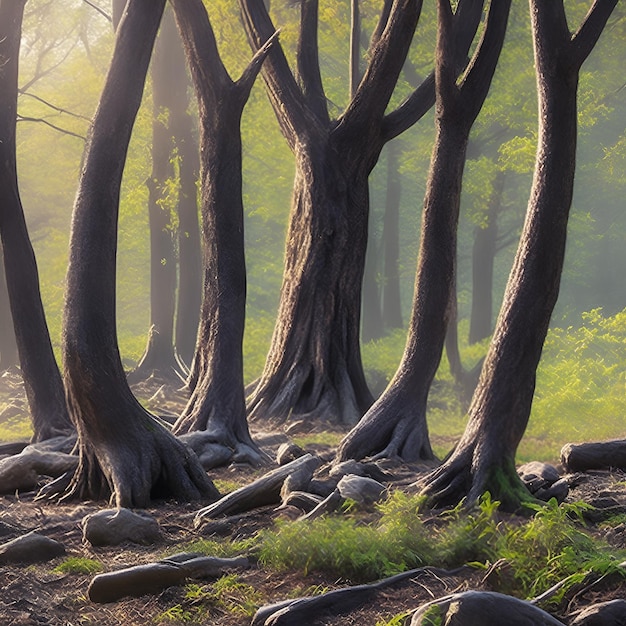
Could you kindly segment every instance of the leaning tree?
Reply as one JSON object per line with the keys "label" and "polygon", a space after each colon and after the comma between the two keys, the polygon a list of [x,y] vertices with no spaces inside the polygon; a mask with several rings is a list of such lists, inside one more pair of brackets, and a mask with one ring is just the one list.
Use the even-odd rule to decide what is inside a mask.
{"label": "leaning tree", "polygon": [[484,33],[465,74],[457,84],[455,41],[453,31],[453,14],[449,0],[439,0],[438,7],[439,22],[435,76],[436,80],[436,135],[422,214],[421,236],[412,313],[406,347],[399,368],[385,391],[364,417],[341,442],[337,455],[338,460],[357,459],[372,455],[399,457],[406,461],[433,458],[426,420],[426,407],[429,390],[441,358],[449,316],[451,300],[455,290],[456,243],[463,171],[470,131],[487,95],[503,43],[511,0],[491,3]]}
{"label": "leaning tree", "polygon": [[594,47],[618,0],[595,0],[579,29],[573,35],[569,30],[562,0],[530,0],[539,104],[539,131],[535,170],[526,219],[495,330],[469,410],[469,419],[465,432],[453,452],[444,463],[425,478],[421,485],[432,506],[454,505],[465,498],[471,505],[487,491],[508,510],[516,510],[530,495],[521,482],[515,470],[515,453],[528,423],[535,386],[536,371],[553,309],[557,299],[563,266],[568,218],[574,182],[577,128],[577,90],[580,68]]}
{"label": "leaning tree", "polygon": [[261,460],[260,452],[250,437],[247,423],[244,392],[242,351],[245,318],[246,278],[242,190],[242,148],[240,127],[242,114],[255,80],[268,53],[276,39],[275,34],[261,47],[239,79],[232,80],[222,62],[207,12],[201,0],[171,0],[182,36],[198,99],[200,127],[201,179],[200,183],[204,264],[203,296],[198,337],[190,375],[191,398],[173,429],[177,435],[202,430],[204,442],[225,447],[232,452],[225,457],[256,463]]}
{"label": "leaning tree", "polygon": [[[295,156],[296,171],[286,247],[284,274],[276,325],[263,372],[251,388],[248,403],[249,416],[282,419],[301,417],[333,420],[343,424],[355,424],[374,400],[367,386],[362,365],[359,338],[361,291],[367,241],[369,202],[368,178],[385,144],[408,128],[429,110],[434,100],[434,81],[431,75],[396,111],[386,112],[408,51],[421,10],[422,0],[386,0],[371,42],[366,70],[344,112],[336,119],[331,118],[321,76],[317,41],[318,19],[318,0],[302,0],[299,38],[296,55],[297,76],[292,72],[282,47],[276,46],[270,53],[263,69],[267,90],[282,132]],[[256,50],[275,30],[263,0],[240,0],[247,36]],[[461,57],[455,60],[462,66],[482,12],[482,0],[460,1],[455,22]]]}
{"label": "leaning tree", "polygon": [[2,197],[0,203],[0,235],[7,289],[22,374],[34,429],[33,441],[41,441],[57,435],[70,433],[73,429],[67,410],[61,376],[54,355],[41,298],[36,260],[28,233],[19,191],[16,158],[16,134],[19,58],[23,17],[26,0],[1,0],[0,5],[0,186]]}
{"label": "leaning tree", "polygon": [[141,100],[153,46],[166,0],[129,0],[118,28],[112,60],[90,131],[73,212],[63,326],[63,356],[66,391],[72,420],[78,432],[79,464],[66,493],[67,498],[111,498],[119,506],[144,507],[152,497],[170,496],[186,499],[210,498],[218,495],[195,455],[141,406],[128,387],[119,352],[116,331],[116,270],[117,230],[121,181],[133,126]]}

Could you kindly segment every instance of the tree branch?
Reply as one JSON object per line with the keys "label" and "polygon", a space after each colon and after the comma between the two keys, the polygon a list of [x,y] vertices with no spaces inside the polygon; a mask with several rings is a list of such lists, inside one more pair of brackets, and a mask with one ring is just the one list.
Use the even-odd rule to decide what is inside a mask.
{"label": "tree branch", "polygon": [[84,3],[88,5],[94,9],[104,17],[111,23],[113,23],[113,20],[111,16],[93,2],[90,0],[83,0]]}
{"label": "tree branch", "polygon": [[481,108],[487,96],[500,55],[506,33],[511,0],[500,0],[496,2],[491,2],[489,7],[486,24],[483,34],[460,86],[463,97],[464,106],[467,110],[468,116],[473,123]]}
{"label": "tree branch", "polygon": [[588,12],[582,24],[572,39],[573,55],[578,67],[580,67],[589,55],[596,44],[612,12],[617,4],[618,0],[595,0]]}
{"label": "tree branch", "polygon": [[[433,71],[414,92],[394,111],[385,116],[383,124],[383,137],[388,141],[399,135],[418,121],[433,105],[435,101],[435,81]],[[460,73],[467,62],[467,55],[481,20],[484,0],[460,0],[458,4],[454,19],[454,35],[456,43],[458,71]]]}
{"label": "tree branch", "polygon": [[301,20],[297,51],[297,61],[298,73],[305,101],[310,109],[320,120],[324,124],[329,124],[329,117],[325,94],[321,77],[320,70],[318,43],[319,0],[301,0]]}
{"label": "tree branch", "polygon": [[[271,48],[263,67],[263,74],[268,90],[269,97],[282,132],[291,148],[295,149],[298,136],[317,124],[317,118],[308,111],[302,91],[298,85],[292,72],[282,47],[279,42]],[[262,47],[276,31],[263,0],[239,0],[244,25],[251,47],[255,51]]]}
{"label": "tree branch", "polygon": [[81,119],[90,122],[91,120],[89,117],[81,115],[57,106],[42,98],[34,94],[18,89],[19,95],[25,96],[34,99],[48,107],[60,113],[67,114],[78,119]]}
{"label": "tree branch", "polygon": [[32,122],[41,123],[48,126],[53,129],[64,134],[78,138],[84,141],[86,140],[86,137],[63,128],[56,125],[44,119],[40,118],[26,117],[18,115],[17,120],[19,122]]}
{"label": "tree branch", "polygon": [[241,87],[245,94],[249,94],[261,68],[272,48],[278,41],[280,30],[277,30],[263,46],[257,51],[237,82]]}

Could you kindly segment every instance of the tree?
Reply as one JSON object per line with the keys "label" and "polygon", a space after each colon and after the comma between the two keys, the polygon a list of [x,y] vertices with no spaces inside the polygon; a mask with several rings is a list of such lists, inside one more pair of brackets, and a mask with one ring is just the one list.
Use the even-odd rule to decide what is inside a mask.
{"label": "tree", "polygon": [[118,28],[113,57],[89,135],[73,213],[63,328],[63,355],[65,382],[71,416],[78,432],[79,466],[68,489],[66,498],[112,498],[118,506],[143,507],[154,497],[172,496],[184,499],[212,498],[218,495],[195,455],[141,406],[129,389],[121,362],[116,335],[116,273],[117,227],[120,187],[130,137],[141,99],[152,50],[166,0],[129,0]]}
{"label": "tree", "polygon": [[[185,60],[172,11],[166,10],[155,46],[151,67],[153,110],[151,155],[152,159],[152,172],[146,182],[149,192],[148,208],[150,235],[150,311],[151,323],[146,349],[136,367],[129,375],[129,380],[135,382],[155,374],[161,378],[176,380],[182,375],[175,351],[175,325],[177,272],[175,215],[178,204],[186,199],[178,190],[179,173],[174,165],[188,166],[188,162],[179,159],[179,141],[176,131],[183,130],[180,117],[185,115],[188,102]],[[186,237],[179,238],[186,252],[185,240],[195,234],[196,254],[200,257],[195,183],[194,179],[192,211],[195,215],[195,224],[189,219],[183,221]],[[196,317],[185,320],[185,325],[191,325],[191,336],[195,338],[198,321]],[[189,289],[191,281],[183,275],[181,284]],[[190,293],[186,293],[180,302],[193,298]],[[200,282],[196,273],[196,292],[200,291]],[[186,360],[190,362],[187,345],[185,346]],[[192,144],[187,153],[196,147]],[[185,133],[187,141],[190,133]],[[185,207],[182,211],[186,218]]]}
{"label": "tree", "polygon": [[463,436],[447,460],[423,480],[422,490],[433,507],[459,503],[464,498],[472,505],[486,490],[508,510],[514,510],[531,497],[517,475],[514,463],[516,450],[527,426],[534,392],[536,371],[551,315],[558,296],[566,240],[568,216],[572,198],[575,168],[577,125],[577,88],[580,68],[595,45],[618,0],[595,0],[576,34],[570,33],[562,0],[547,3],[540,0],[530,0],[539,101],[539,132],[535,171],[525,223],[494,334],[469,411],[469,420]]}
{"label": "tree", "polygon": [[[285,265],[277,320],[264,371],[252,387],[248,400],[249,417],[326,419],[345,424],[356,424],[373,399],[364,379],[359,340],[361,291],[367,241],[369,201],[368,178],[385,143],[417,121],[433,104],[433,81],[428,78],[398,110],[385,114],[411,42],[422,4],[416,0],[386,2],[368,52],[369,62],[353,98],[338,119],[331,119],[320,73],[317,42],[318,0],[301,1],[301,19],[297,55],[298,81],[294,75],[280,46],[271,51],[263,70],[268,92],[282,131],[296,159],[296,172],[286,248]],[[261,0],[240,0],[246,31],[255,50],[276,30]],[[457,24],[465,49],[469,48],[480,12],[480,2],[461,2]]]}
{"label": "tree", "polygon": [[275,40],[275,35],[264,43],[238,81],[233,81],[222,63],[207,12],[200,0],[172,0],[198,98],[201,138],[201,202],[204,255],[203,295],[198,339],[190,375],[192,393],[189,402],[173,429],[178,434],[202,430],[211,442],[231,448],[235,460],[260,461],[260,454],[248,431],[244,394],[242,349],[245,317],[246,279],[243,226],[241,116],[260,68]]}
{"label": "tree", "polygon": [[491,3],[484,33],[466,73],[457,87],[455,39],[453,32],[453,15],[449,0],[440,0],[438,6],[439,23],[435,77],[436,81],[436,135],[422,216],[421,237],[412,313],[406,347],[397,371],[386,390],[363,418],[342,441],[337,452],[337,460],[359,459],[372,454],[402,458],[405,462],[433,458],[426,421],[426,404],[429,390],[441,358],[455,285],[456,266],[456,243],[462,179],[469,133],[487,95],[505,35],[510,1]]}
{"label": "tree", "polygon": [[16,133],[19,57],[23,17],[26,0],[3,0],[0,4],[0,115],[0,187],[2,194],[0,205],[0,229],[4,270],[20,364],[33,424],[33,441],[40,441],[62,434],[68,434],[72,429],[66,405],[62,381],[51,343],[39,288],[37,264],[28,233],[19,191],[16,157]]}

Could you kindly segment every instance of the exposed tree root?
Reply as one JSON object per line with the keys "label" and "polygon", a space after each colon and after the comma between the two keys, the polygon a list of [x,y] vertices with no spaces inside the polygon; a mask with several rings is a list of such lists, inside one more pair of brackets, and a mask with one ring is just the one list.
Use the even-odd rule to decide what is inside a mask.
{"label": "exposed tree root", "polygon": [[386,393],[377,401],[363,418],[342,441],[337,452],[336,461],[339,462],[351,459],[360,460],[366,457],[381,458],[397,458],[405,462],[429,461],[436,460],[430,444],[424,410],[417,401],[410,405],[404,396],[393,393]]}
{"label": "exposed tree root", "polygon": [[86,437],[79,438],[80,461],[79,466],[62,500],[108,499],[118,507],[139,508],[147,506],[152,499],[171,498],[185,500],[216,500],[220,495],[208,477],[195,454],[148,415],[144,414],[131,435],[100,442],[94,447]]}
{"label": "exposed tree root", "polygon": [[458,447],[443,464],[416,483],[423,495],[427,496],[427,505],[431,508],[442,508],[453,507],[464,501],[467,507],[474,506],[487,491],[492,499],[499,501],[501,510],[512,512],[521,512],[525,503],[535,501],[522,482],[517,474],[513,460],[484,450],[484,446],[475,443]]}
{"label": "exposed tree root", "polygon": [[[293,368],[285,380],[280,381],[276,378],[260,379],[248,387],[252,390],[248,398],[248,416],[250,420],[262,419],[282,423],[289,421],[303,421],[313,423],[326,423],[345,426],[353,426],[361,419],[363,402],[358,401],[355,389],[345,368],[337,368],[332,378],[318,372],[310,365]],[[372,402],[370,397],[367,404]]]}

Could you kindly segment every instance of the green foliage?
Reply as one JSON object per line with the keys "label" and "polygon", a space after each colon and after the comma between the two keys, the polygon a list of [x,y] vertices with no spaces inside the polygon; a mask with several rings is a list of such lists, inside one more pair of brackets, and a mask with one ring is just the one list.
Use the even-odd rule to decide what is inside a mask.
{"label": "green foliage", "polygon": [[388,620],[379,620],[376,622],[376,626],[408,626],[412,613],[410,612],[404,612],[394,616]]}
{"label": "green foliage", "polygon": [[256,543],[255,539],[232,540],[222,539],[218,541],[210,539],[199,539],[176,547],[176,552],[185,551],[183,552],[199,553],[206,556],[213,556],[223,558],[235,557],[250,552],[254,547]]}
{"label": "green foliage", "polygon": [[417,514],[421,501],[397,492],[380,508],[382,515],[376,524],[363,524],[354,515],[332,516],[305,523],[281,523],[273,530],[262,532],[259,537],[259,561],[265,566],[280,570],[298,569],[304,572],[321,571],[356,581],[371,580],[393,574],[422,565],[431,558],[431,549],[420,518]]}
{"label": "green foliage", "polygon": [[77,574],[88,575],[97,573],[103,570],[103,564],[99,561],[87,558],[79,557],[67,557],[64,561],[54,568],[54,572],[66,574]]}
{"label": "green foliage", "polygon": [[242,616],[248,618],[252,617],[264,600],[261,594],[250,585],[241,581],[237,574],[224,575],[211,585],[189,584],[185,586],[185,594],[182,602],[173,606],[161,614],[157,620],[158,623],[168,622],[199,623],[206,623],[210,616],[219,613],[225,613]]}
{"label": "green foliage", "polygon": [[262,565],[277,570],[297,569],[306,573],[316,571],[354,581],[372,580],[417,567],[431,565],[453,568],[465,564],[487,568],[493,563],[508,563],[512,572],[512,578],[493,583],[502,591],[519,597],[528,598],[541,594],[557,582],[567,580],[555,601],[590,571],[600,575],[612,572],[625,573],[618,566],[626,554],[617,552],[585,530],[582,520],[582,511],[588,506],[582,503],[558,505],[554,499],[545,505],[528,505],[534,514],[530,519],[505,518],[499,514],[499,504],[486,493],[474,511],[468,512],[462,505],[425,525],[420,514],[423,498],[396,492],[377,508],[378,518],[369,524],[351,514],[321,518],[305,524],[300,522],[280,523],[274,530],[264,531],[257,536],[257,551]]}

